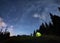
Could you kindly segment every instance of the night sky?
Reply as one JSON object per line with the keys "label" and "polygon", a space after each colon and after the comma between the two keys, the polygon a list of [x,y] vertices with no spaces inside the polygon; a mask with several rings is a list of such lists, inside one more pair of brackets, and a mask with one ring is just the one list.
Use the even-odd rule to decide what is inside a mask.
{"label": "night sky", "polygon": [[25,34],[28,35],[32,33],[33,33],[34,30],[38,29],[41,24],[45,22],[50,23],[48,22],[52,22],[51,21],[49,14],[50,13],[54,14],[52,15],[56,15],[60,16],[60,10],[59,12],[58,7],[60,7],[60,0],[0,0],[0,30],[2,27],[3,31],[6,29],[7,26],[8,28],[7,27],[8,31],[12,34],[10,35],[17,35],[17,34],[21,35]]}

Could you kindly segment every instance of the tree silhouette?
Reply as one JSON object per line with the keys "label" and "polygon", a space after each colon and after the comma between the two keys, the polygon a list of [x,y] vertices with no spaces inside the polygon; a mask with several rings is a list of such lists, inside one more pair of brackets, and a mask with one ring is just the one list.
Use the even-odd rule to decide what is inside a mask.
{"label": "tree silhouette", "polygon": [[58,7],[59,12],[60,11],[60,7]]}
{"label": "tree silhouette", "polygon": [[5,29],[4,36],[4,38],[9,38],[10,36],[10,32],[7,31],[7,29]]}
{"label": "tree silhouette", "polygon": [[54,29],[53,27],[54,30],[54,34],[59,35],[60,35],[60,17],[56,15],[53,15],[50,13],[53,24]]}
{"label": "tree silhouette", "polygon": [[[39,29],[39,32],[42,34],[44,34],[46,29],[44,24],[42,22],[42,24]],[[42,32],[42,30],[43,30],[43,31]]]}
{"label": "tree silhouette", "polygon": [[36,36],[36,33],[34,29],[33,37],[34,36]]}
{"label": "tree silhouette", "polygon": [[6,31],[8,30],[6,28],[4,33],[2,29],[0,31],[0,41],[2,41],[9,38],[10,36],[10,32]]}

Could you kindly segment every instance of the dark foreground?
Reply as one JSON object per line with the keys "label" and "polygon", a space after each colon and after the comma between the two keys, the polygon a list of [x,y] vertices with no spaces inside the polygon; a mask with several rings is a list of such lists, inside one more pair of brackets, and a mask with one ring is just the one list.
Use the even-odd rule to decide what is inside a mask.
{"label": "dark foreground", "polygon": [[48,35],[50,36],[45,35],[47,36],[38,37],[26,36],[20,36],[16,37],[16,36],[8,38],[10,39],[5,39],[2,41],[0,41],[0,43],[60,43],[60,37],[58,36],[52,36]]}

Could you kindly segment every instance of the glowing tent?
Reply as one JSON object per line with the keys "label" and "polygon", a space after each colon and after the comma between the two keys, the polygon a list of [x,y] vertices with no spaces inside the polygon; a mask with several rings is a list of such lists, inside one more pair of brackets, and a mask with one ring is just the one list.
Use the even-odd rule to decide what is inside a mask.
{"label": "glowing tent", "polygon": [[39,32],[37,32],[36,35],[36,37],[40,37],[42,34]]}

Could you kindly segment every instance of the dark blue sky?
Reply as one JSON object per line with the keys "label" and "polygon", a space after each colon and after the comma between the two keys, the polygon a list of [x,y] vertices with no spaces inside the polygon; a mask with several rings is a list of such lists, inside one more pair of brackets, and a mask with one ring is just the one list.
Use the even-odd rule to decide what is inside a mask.
{"label": "dark blue sky", "polygon": [[[0,0],[0,18],[1,20],[0,20],[0,23],[2,23],[2,24],[0,24],[0,29],[1,27],[4,27],[5,30],[6,26],[8,26],[8,29],[11,32],[12,35],[20,34],[21,35],[21,34],[29,34],[32,33],[34,30],[38,29],[42,22],[43,23],[43,22],[47,22],[47,23],[51,21],[50,19],[49,13],[52,13],[54,15],[54,14],[60,16],[60,12],[58,11],[58,8],[60,6],[60,0]],[[4,19],[2,20],[2,19]],[[3,23],[4,23],[4,24]]]}

